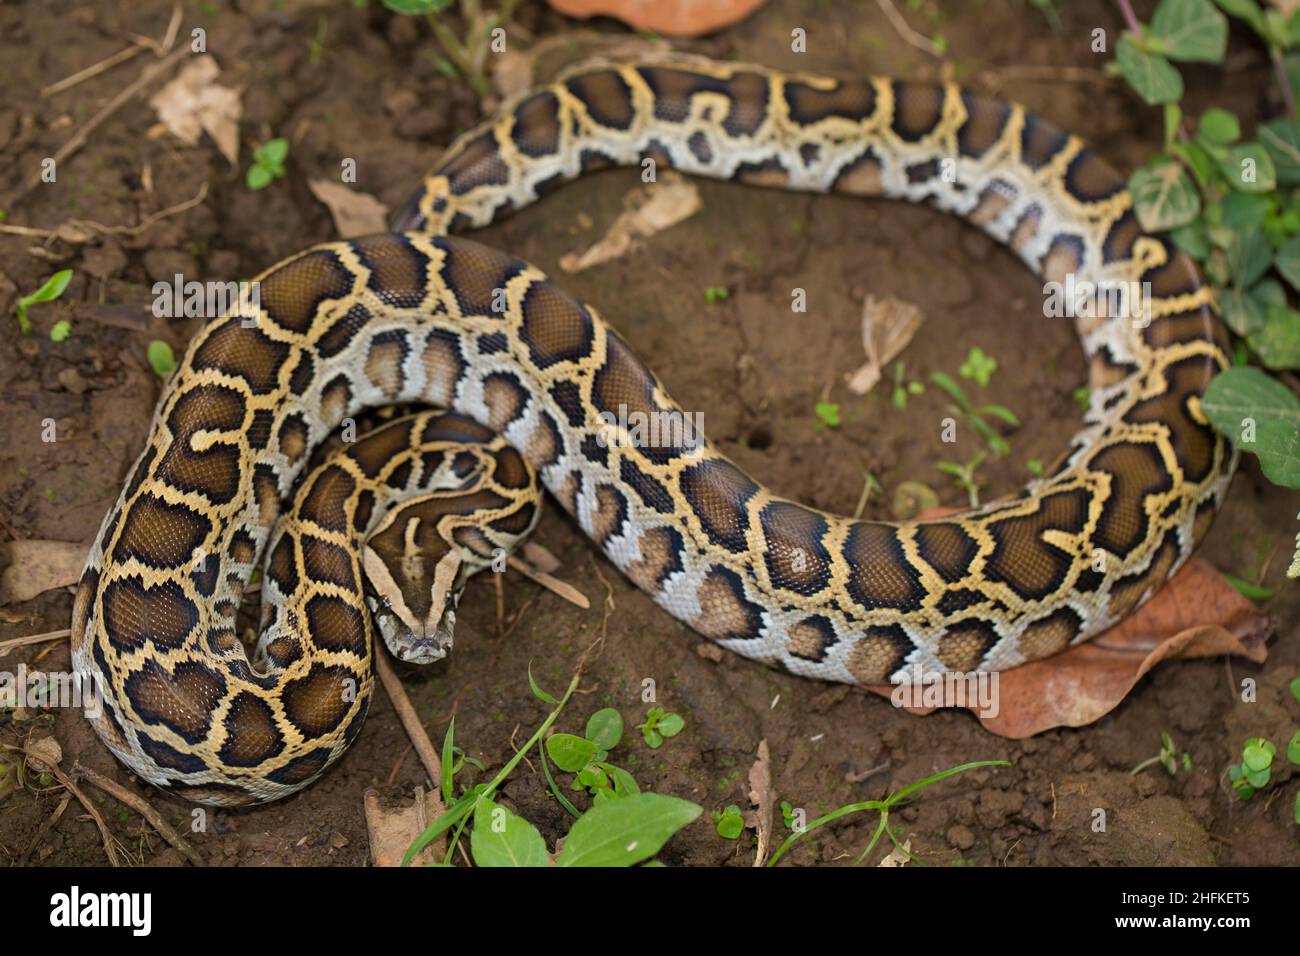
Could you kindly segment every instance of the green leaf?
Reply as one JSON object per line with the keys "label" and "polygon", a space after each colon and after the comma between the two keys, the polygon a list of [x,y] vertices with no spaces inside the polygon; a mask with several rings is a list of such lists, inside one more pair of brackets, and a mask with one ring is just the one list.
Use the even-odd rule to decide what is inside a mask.
{"label": "green leaf", "polygon": [[1300,703],[1300,678],[1295,678],[1290,682],[1289,687],[1292,696]]}
{"label": "green leaf", "polygon": [[1288,761],[1293,764],[1300,765],[1300,730],[1297,730],[1288,743],[1286,752]]}
{"label": "green leaf", "polygon": [[698,805],[670,796],[652,793],[640,793],[625,798],[595,805],[572,825],[556,862],[557,866],[574,867],[582,866],[615,867],[630,866],[654,856],[673,834],[696,819],[703,810]]}
{"label": "green leaf", "polygon": [[960,376],[973,380],[982,387],[987,385],[993,373],[998,367],[997,361],[985,353],[978,347],[972,347],[969,352],[966,360],[959,369]]}
{"label": "green leaf", "polygon": [[593,743],[599,750],[611,750],[619,743],[622,738],[624,727],[623,720],[619,711],[613,708],[605,708],[595,712],[589,719],[586,728],[586,738]]}
{"label": "green leaf", "polygon": [[1257,772],[1265,770],[1271,766],[1275,750],[1271,752],[1268,747],[1268,742],[1260,738],[1253,738],[1246,742],[1243,751],[1243,766],[1246,771]]}
{"label": "green leaf", "polygon": [[1227,145],[1235,142],[1241,137],[1240,125],[1237,117],[1231,111],[1215,108],[1206,111],[1201,117],[1198,124],[1198,135],[1202,138],[1217,144]]}
{"label": "green leaf", "polygon": [[1180,164],[1171,160],[1164,160],[1137,170],[1130,179],[1130,186],[1137,215],[1143,228],[1152,232],[1162,232],[1192,222],[1200,210],[1200,197],[1196,188]]}
{"label": "green leaf", "polygon": [[1253,584],[1231,574],[1223,573],[1225,580],[1247,599],[1254,601],[1263,601],[1275,596],[1276,590]]}
{"label": "green leaf", "polygon": [[663,717],[657,724],[657,730],[664,738],[670,738],[677,735],[684,729],[685,723],[684,719],[679,715],[675,713],[667,713]]}
{"label": "green leaf", "polygon": [[1116,60],[1124,77],[1144,101],[1151,105],[1176,102],[1182,98],[1184,90],[1183,81],[1180,74],[1164,57],[1144,51],[1129,33],[1124,33],[1117,44]]}
{"label": "green leaf", "polygon": [[1246,142],[1229,148],[1226,154],[1220,162],[1220,168],[1234,189],[1249,193],[1268,193],[1276,188],[1276,172],[1271,155],[1259,142]]}
{"label": "green leaf", "polygon": [[529,822],[488,798],[479,798],[475,808],[474,824],[470,839],[472,856],[476,865],[482,867],[547,867],[549,863],[545,842],[537,829]]}
{"label": "green leaf", "polygon": [[964,411],[970,409],[970,402],[965,392],[950,376],[942,372],[933,372],[930,376],[931,381],[945,391]]}
{"label": "green leaf", "polygon": [[1171,237],[1175,244],[1182,250],[1197,260],[1203,260],[1210,252],[1210,245],[1204,227],[1198,222],[1194,221],[1171,231]]}
{"label": "green leaf", "polygon": [[[1257,455],[1264,474],[1274,483],[1285,487],[1300,488],[1300,399],[1285,386],[1258,368],[1240,365],[1221,372],[1210,384],[1201,401],[1202,408],[1216,428],[1231,440]],[[1246,419],[1254,419],[1255,441],[1250,443],[1241,442]]]}
{"label": "green leaf", "polygon": [[72,269],[65,269],[54,273],[38,290],[20,299],[25,305],[29,305],[56,300],[61,296],[66,289],[73,274]]}
{"label": "green leaf", "polygon": [[599,748],[592,742],[576,735],[564,733],[557,733],[546,739],[547,753],[555,764],[562,770],[575,773],[581,771],[595,756]]}
{"label": "green leaf", "polygon": [[1252,285],[1268,271],[1272,255],[1272,251],[1267,239],[1262,232],[1256,230],[1237,232],[1228,250],[1228,261],[1229,271],[1233,281],[1238,287],[1247,287]]}
{"label": "green leaf", "polygon": [[71,322],[65,318],[56,322],[50,330],[49,335],[51,341],[58,343],[64,341],[69,337],[71,329]]}
{"label": "green leaf", "polygon": [[259,164],[253,164],[248,170],[246,176],[246,185],[251,190],[259,190],[264,188],[270,184],[274,179],[274,175],[266,166]]}
{"label": "green leaf", "polygon": [[1262,36],[1266,35],[1266,26],[1264,20],[1264,15],[1256,0],[1216,0],[1219,7],[1227,13],[1245,21],[1258,33]]}
{"label": "green leaf", "polygon": [[815,406],[815,413],[821,424],[831,428],[839,427],[842,423],[840,407],[836,402],[818,401]]}
{"label": "green leaf", "polygon": [[1266,305],[1260,302],[1253,293],[1235,286],[1220,293],[1220,307],[1224,321],[1232,331],[1241,336],[1248,336],[1262,327],[1266,319]]}
{"label": "green leaf", "polygon": [[1287,241],[1277,252],[1275,258],[1275,265],[1279,272],[1293,288],[1300,289],[1300,235]]}
{"label": "green leaf", "polygon": [[1258,139],[1274,161],[1276,180],[1285,185],[1294,185],[1300,183],[1300,122],[1294,119],[1278,118],[1260,125],[1257,131]]}
{"label": "green leaf", "polygon": [[716,825],[716,833],[725,839],[733,840],[738,839],[744,829],[744,819],[739,807],[735,803],[727,806],[723,812],[713,814]]}
{"label": "green leaf", "polygon": [[1300,368],[1300,313],[1286,306],[1269,306],[1266,311],[1266,320],[1262,327],[1248,338],[1251,346],[1259,355],[1261,362],[1267,369],[1282,370]]}
{"label": "green leaf", "polygon": [[169,344],[161,340],[152,340],[147,347],[147,359],[150,365],[158,376],[165,380],[175,371],[177,365],[172,348]]}
{"label": "green leaf", "polygon": [[1222,62],[1226,49],[1228,29],[1227,18],[1214,7],[1210,0],[1162,0],[1156,10],[1151,22],[1151,33],[1165,44],[1165,51],[1170,58],[1179,61],[1217,63]]}
{"label": "green leaf", "polygon": [[558,705],[559,701],[554,697],[540,687],[533,677],[531,670],[531,661],[529,661],[527,669],[528,680],[531,691],[537,698],[545,703],[552,705]]}
{"label": "green leaf", "polygon": [[275,138],[268,141],[256,151],[258,158],[266,165],[271,166],[273,171],[279,170],[283,165],[288,155],[289,147],[287,140],[283,138]]}
{"label": "green leaf", "polygon": [[1268,195],[1235,191],[1225,196],[1222,205],[1222,225],[1235,230],[1257,229],[1263,226],[1268,217],[1272,200]]}
{"label": "green leaf", "polygon": [[657,749],[663,745],[664,741],[664,737],[656,730],[650,727],[645,727],[643,730],[643,737],[647,745],[652,749]]}

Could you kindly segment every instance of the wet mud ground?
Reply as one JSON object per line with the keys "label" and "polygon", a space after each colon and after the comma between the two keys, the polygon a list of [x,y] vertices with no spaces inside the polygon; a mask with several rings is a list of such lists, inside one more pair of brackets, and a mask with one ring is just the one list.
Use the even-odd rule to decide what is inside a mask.
{"label": "wet mud ground", "polygon": [[[1225,773],[1249,735],[1287,740],[1300,715],[1285,686],[1300,673],[1300,591],[1284,581],[1297,501],[1266,482],[1248,455],[1201,555],[1221,570],[1252,578],[1271,553],[1263,583],[1280,591],[1264,608],[1279,622],[1266,665],[1212,660],[1162,665],[1097,724],[1014,742],[990,735],[966,712],[912,717],[858,690],[806,681],[724,653],[668,617],[615,571],[553,502],[535,534],[594,605],[583,612],[513,573],[504,578],[505,637],[499,634],[493,582],[482,574],[465,591],[453,656],[426,669],[399,666],[400,678],[435,742],[455,714],[457,742],[489,768],[499,768],[544,716],[528,687],[527,666],[545,688],[563,688],[587,645],[604,632],[603,648],[557,727],[578,733],[597,707],[619,707],[630,732],[611,759],[631,770],[643,787],[697,801],[707,813],[660,853],[668,865],[751,865],[752,830],[735,842],[716,836],[707,812],[747,803],[747,775],[761,740],[769,742],[775,796],[815,816],[847,802],[867,800],[963,761],[1006,758],[1012,767],[973,772],[930,788],[897,819],[914,852],[933,865],[1084,865],[1285,864],[1300,860],[1290,769],[1250,804],[1230,795]],[[703,211],[621,258],[572,276],[557,261],[601,237],[639,181],[635,171],[611,171],[572,184],[474,238],[534,262],[610,319],[726,453],[776,491],[820,508],[852,513],[869,469],[885,489],[867,502],[866,517],[887,518],[900,481],[924,481],[950,506],[966,498],[934,465],[974,455],[977,439],[963,435],[954,449],[939,440],[944,403],[933,389],[896,411],[883,384],[865,398],[849,394],[843,379],[863,361],[858,316],[867,293],[920,305],[927,319],[903,355],[911,378],[956,369],[975,345],[1000,362],[984,396],[1021,417],[1010,454],[985,465],[986,496],[1014,491],[1032,457],[1051,462],[1081,417],[1072,394],[1086,374],[1070,324],[1041,317],[1041,286],[1012,255],[964,224],[924,208],[700,182]],[[196,321],[141,318],[153,282],[176,274],[221,280],[245,277],[335,232],[305,180],[336,175],[340,156],[357,158],[359,188],[396,208],[445,144],[477,119],[477,104],[433,66],[429,32],[370,3],[186,3],[185,27],[203,25],[226,84],[244,88],[241,160],[271,135],[291,140],[286,178],[254,194],[208,141],[193,149],[157,132],[145,95],[118,111],[59,172],[7,213],[9,222],[48,227],[73,217],[129,226],[208,187],[206,202],[140,232],[79,246],[0,236],[0,313],[59,267],[76,273],[61,301],[32,310],[37,333],[0,348],[0,532],[9,539],[90,540],[142,445],[161,384],[144,359],[149,339],[166,338],[180,352]],[[1052,71],[1102,66],[1086,38],[1098,25],[1117,38],[1120,25],[1110,3],[1068,2],[1055,25],[1026,3],[924,2],[912,22],[945,35],[955,78],[1021,100],[1130,170],[1160,145],[1159,116],[1113,82],[1080,81]],[[137,74],[142,59],[48,98],[41,88],[123,48],[128,33],[162,36],[169,5],[62,2],[0,4],[0,154],[7,184],[23,177]],[[386,696],[378,689],[365,728],[349,752],[317,785],[266,809],[215,812],[195,846],[218,865],[363,865],[368,859],[362,793],[409,794],[424,775]],[[937,77],[939,62],[900,41],[874,3],[774,0],[747,22],[686,49],[786,68]],[[45,827],[62,792],[18,790],[0,801],[0,860],[35,864],[104,865],[98,829],[75,801],[56,825]],[[136,787],[169,819],[188,830],[191,808],[130,779],[75,711],[0,715],[0,743],[53,733],[66,756]],[[1246,56],[1229,73],[1189,69],[1189,110],[1218,105],[1258,117],[1269,80],[1262,58]],[[568,826],[534,762],[521,765],[502,793],[552,844]],[[847,864],[867,845],[874,817],[818,832],[787,856],[791,865]],[[67,627],[73,597],[61,589],[0,611],[0,640]],[[117,837],[140,863],[181,862],[136,813],[91,790]],[[644,718],[644,679],[656,681],[659,705],[683,715],[686,731],[653,751],[630,729]],[[540,37],[580,30],[627,34],[610,20],[580,26],[526,2],[520,20]],[[1159,749],[1162,730],[1192,755],[1192,770],[1128,772]],[[13,651],[3,665],[67,669],[66,641]],[[841,404],[843,426],[821,428],[812,409],[822,398]],[[810,53],[791,53],[790,29],[808,30]],[[1239,701],[1241,678],[1258,680],[1258,703]],[[791,315],[792,288],[808,290],[808,313]],[[66,317],[74,334],[56,345],[46,333]],[[58,420],[59,442],[39,441],[44,418]],[[1107,808],[1107,833],[1092,832],[1092,808]],[[721,285],[728,298],[707,304],[704,289]]]}

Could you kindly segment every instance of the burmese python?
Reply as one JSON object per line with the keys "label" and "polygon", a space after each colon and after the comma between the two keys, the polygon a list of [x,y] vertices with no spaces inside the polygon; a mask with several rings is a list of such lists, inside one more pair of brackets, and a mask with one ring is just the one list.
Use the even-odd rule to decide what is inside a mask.
{"label": "burmese python", "polygon": [[[668,612],[729,649],[811,677],[870,685],[910,673],[1008,669],[1098,634],[1156,591],[1205,533],[1232,473],[1236,453],[1208,426],[1197,399],[1227,359],[1225,333],[1194,265],[1165,238],[1142,233],[1124,179],[1079,141],[1016,105],[945,84],[831,78],[673,56],[582,66],[515,100],[452,145],[386,235],[316,246],[264,272],[255,316],[220,316],[200,330],[160,400],[148,443],[94,544],[74,605],[73,644],[76,668],[100,679],[106,698],[97,732],[139,776],[196,800],[228,805],[278,798],[314,780],[357,735],[371,688],[371,634],[360,544],[383,630],[419,658],[445,651],[444,595],[530,528],[536,517],[535,473],[616,566]],[[574,299],[525,262],[447,233],[484,224],[591,169],[649,161],[695,174],[791,189],[922,200],[963,217],[1012,247],[1043,279],[1150,284],[1149,322],[1104,314],[1075,320],[1090,364],[1091,408],[1059,467],[1015,496],[942,520],[891,523],[840,518],[774,496],[705,441],[634,442],[609,419],[680,411],[655,376],[592,308]],[[457,416],[402,419],[342,451],[299,487],[288,515],[276,521],[313,449],[359,409],[408,401],[450,408]],[[264,552],[263,635],[251,664],[234,626],[242,593]],[[383,607],[397,592],[410,607]]]}

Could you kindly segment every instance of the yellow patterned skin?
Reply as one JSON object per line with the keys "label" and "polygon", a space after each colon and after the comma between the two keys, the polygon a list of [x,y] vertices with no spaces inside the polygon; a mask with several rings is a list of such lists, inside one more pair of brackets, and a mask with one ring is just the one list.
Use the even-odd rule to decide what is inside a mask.
{"label": "yellow patterned skin", "polygon": [[[395,581],[424,548],[462,547],[470,563],[531,529],[538,478],[615,565],[667,611],[732,651],[820,679],[871,685],[912,674],[1004,670],[1095,636],[1147,599],[1187,557],[1210,523],[1235,467],[1236,453],[1206,422],[1198,397],[1229,358],[1212,296],[1190,261],[1165,238],[1142,233],[1123,179],[1079,141],[1015,105],[947,85],[827,78],[674,56],[582,67],[513,101],[450,148],[386,235],[313,247],[260,276],[261,302],[252,322],[224,316],[203,327],[162,396],[148,444],[103,526],[80,586],[72,625],[75,666],[102,683],[107,704],[95,729],[140,776],[196,800],[230,805],[278,798],[314,780],[357,733],[371,684],[372,627],[359,554],[387,515],[421,495],[417,432],[384,434],[367,452],[297,484],[313,448],[359,409],[408,401],[447,408],[487,430],[469,444],[493,447],[478,468],[483,493],[456,515],[454,532],[417,539],[424,518],[373,548]],[[529,264],[447,233],[485,224],[591,169],[618,164],[650,165],[766,186],[924,201],[963,217],[1014,249],[1046,282],[1144,290],[1141,309],[1098,308],[1075,317],[1090,369],[1092,404],[1059,467],[1015,496],[942,520],[892,523],[850,520],[776,497],[704,440],[677,429],[648,444],[616,423],[682,414],[661,383],[592,307],[573,299]],[[255,662],[250,663],[232,627],[244,585],[264,557],[272,608]]]}

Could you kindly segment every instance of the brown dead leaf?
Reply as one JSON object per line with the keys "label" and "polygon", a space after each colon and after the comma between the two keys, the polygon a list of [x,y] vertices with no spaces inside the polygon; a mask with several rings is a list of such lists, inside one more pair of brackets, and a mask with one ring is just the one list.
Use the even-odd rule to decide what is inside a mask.
{"label": "brown dead leaf", "polygon": [[63,751],[57,740],[51,736],[27,744],[25,748],[28,764],[38,773],[51,772],[54,768],[59,766],[63,758]]}
{"label": "brown dead leaf", "polygon": [[[1262,663],[1267,655],[1266,640],[1274,630],[1272,622],[1229,584],[1212,566],[1194,557],[1143,606],[1098,637],[1053,656],[998,674],[996,714],[982,715],[971,705],[987,731],[1016,740],[1060,726],[1078,727],[1092,723],[1115,708],[1147,672],[1165,660],[1231,655]],[[887,684],[867,688],[880,696],[890,697],[895,689]],[[905,707],[910,713],[930,713],[935,707]],[[942,706],[961,706],[945,696]]]}
{"label": "brown dead leaf", "polygon": [[241,92],[214,83],[221,70],[212,56],[204,54],[194,58],[182,68],[177,76],[158,91],[149,102],[166,128],[188,145],[193,146],[198,143],[201,132],[207,132],[233,167],[238,163],[239,139],[239,121],[242,113]]}
{"label": "brown dead leaf", "polygon": [[[403,802],[400,807],[385,806],[377,790],[370,789],[365,792],[363,802],[372,861],[377,867],[398,867],[409,847],[433,820],[434,805],[423,788],[416,788],[414,800]],[[436,840],[412,857],[411,866],[422,866],[436,859],[441,840]]]}
{"label": "brown dead leaf", "polygon": [[882,868],[901,867],[907,865],[911,859],[909,855],[911,845],[910,838],[904,842],[902,846],[895,846],[877,865],[878,868]]}
{"label": "brown dead leaf", "polygon": [[754,867],[763,867],[771,840],[774,800],[772,786],[769,746],[765,738],[758,745],[756,759],[748,774],[749,798],[755,809],[745,813],[746,825],[756,830],[758,838]]}
{"label": "brown dead leaf", "polygon": [[615,221],[602,239],[582,253],[567,253],[559,259],[560,267],[567,272],[577,272],[624,255],[635,247],[639,239],[651,236],[687,219],[702,207],[697,186],[675,171],[664,171],[658,181],[630,191],[624,201],[626,208]]}
{"label": "brown dead leaf", "polygon": [[859,395],[867,394],[881,378],[884,366],[894,359],[908,344],[925,318],[919,307],[909,302],[893,298],[878,299],[870,295],[864,301],[862,319],[863,348],[868,361],[846,378],[850,390]]}
{"label": "brown dead leaf", "polygon": [[698,36],[716,31],[739,22],[763,4],[766,0],[548,0],[551,6],[562,14],[582,19],[598,16],[608,16],[616,18],[635,28],[671,36]]}
{"label": "brown dead leaf", "polygon": [[0,576],[0,604],[21,603],[49,590],[77,584],[86,560],[88,549],[85,544],[71,542],[40,540],[15,540],[4,546],[9,564]]}
{"label": "brown dead leaf", "polygon": [[311,191],[329,210],[340,238],[347,239],[370,235],[387,231],[388,207],[370,195],[353,189],[344,184],[325,179],[310,179],[308,184]]}

